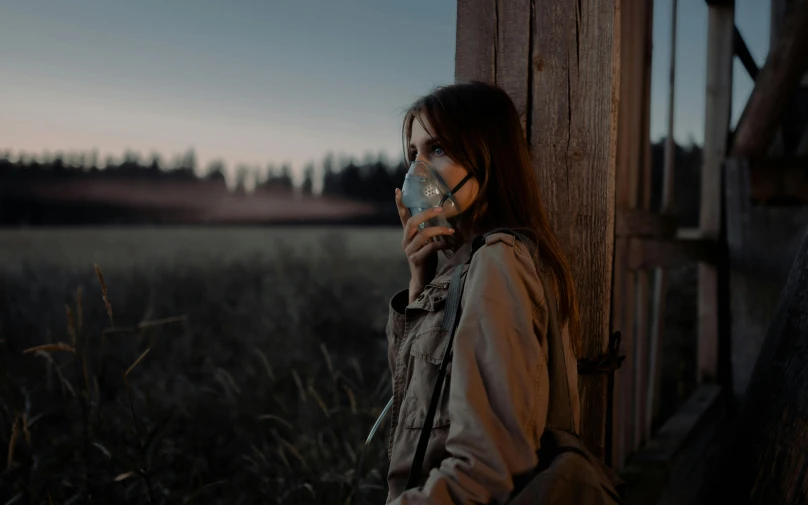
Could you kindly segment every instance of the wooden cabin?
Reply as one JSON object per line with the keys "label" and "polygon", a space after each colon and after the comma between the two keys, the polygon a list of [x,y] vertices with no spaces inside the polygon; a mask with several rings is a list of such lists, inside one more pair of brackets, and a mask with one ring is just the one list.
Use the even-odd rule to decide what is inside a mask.
{"label": "wooden cabin", "polygon": [[[683,229],[672,215],[674,203],[673,121],[670,113],[660,206],[651,207],[650,76],[652,58],[670,58],[671,83],[676,71],[676,15],[673,19],[671,54],[655,54],[652,49],[652,0],[458,0],[455,79],[493,81],[509,93],[521,114],[546,206],[573,267],[588,344],[580,378],[584,439],[591,450],[620,472],[628,482],[628,503],[709,503],[710,488],[745,503],[798,503],[808,492],[801,448],[808,452],[808,401],[796,391],[808,384],[808,374],[786,374],[773,381],[767,373],[791,352],[808,367],[808,322],[790,324],[789,338],[782,338],[784,318],[800,317],[791,309],[808,290],[808,275],[799,278],[798,250],[808,218],[808,0],[772,0],[771,47],[764,64],[757,66],[735,24],[733,0],[708,0],[707,78],[699,227]],[[698,264],[696,389],[663,423],[653,423],[660,385],[660,355],[665,333],[662,321],[668,269],[684,263]],[[738,58],[756,84],[734,132],[729,128],[734,58]],[[804,429],[787,433],[781,427],[795,421]],[[743,447],[746,457],[735,457],[732,447]],[[771,395],[771,410],[764,406],[765,393]],[[675,96],[670,92],[669,111],[675,109]],[[761,354],[765,337],[769,350]],[[781,451],[785,442],[795,447]],[[765,420],[755,411],[767,411]]]}

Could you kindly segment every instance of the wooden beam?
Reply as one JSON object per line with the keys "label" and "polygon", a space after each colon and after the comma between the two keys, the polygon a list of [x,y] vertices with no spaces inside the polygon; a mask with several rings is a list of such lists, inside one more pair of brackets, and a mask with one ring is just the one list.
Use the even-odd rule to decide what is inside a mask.
{"label": "wooden beam", "polygon": [[668,464],[681,451],[687,440],[692,434],[706,413],[718,403],[721,393],[721,386],[705,384],[699,387],[673,416],[665,422],[656,435],[632,460],[632,464]]}
{"label": "wooden beam", "polygon": [[709,265],[716,264],[717,250],[715,242],[709,239],[689,240],[667,239],[630,239],[629,268],[633,270],[644,270],[658,268],[670,268],[699,262]]}
{"label": "wooden beam", "polygon": [[732,151],[733,156],[752,156],[765,154],[775,136],[786,106],[793,97],[808,66],[808,2],[802,1],[790,4],[790,11],[783,22],[781,33],[777,40],[777,44],[773,46],[759,75],[751,95],[742,114],[735,132]]}
{"label": "wooden beam", "polygon": [[750,197],[755,203],[780,205],[791,203],[798,203],[803,204],[808,203],[808,157],[796,158],[777,158],[757,157],[749,160],[750,166]]}
{"label": "wooden beam", "polygon": [[770,0],[771,9],[770,10],[770,23],[769,46],[770,49],[776,45],[782,30],[782,26],[785,16],[787,10],[787,6],[790,0]]}
{"label": "wooden beam", "polygon": [[737,26],[734,29],[733,44],[735,53],[743,65],[751,79],[755,81],[759,72],[759,69],[740,32]]}
{"label": "wooden beam", "polygon": [[[553,228],[563,249],[568,255],[580,302],[582,327],[588,329],[584,357],[597,357],[606,352],[609,339],[610,293],[614,236],[615,159],[617,122],[616,108],[619,102],[620,34],[619,3],[596,0],[581,0],[577,2],[535,2],[532,48],[532,77],[531,150],[534,164],[542,184],[543,196]],[[596,456],[604,457],[607,375],[583,375],[579,382],[583,441]]]}
{"label": "wooden beam", "polygon": [[[641,96],[639,118],[640,127],[638,131],[640,184],[638,190],[638,207],[651,213],[652,179],[651,135],[651,92],[653,44],[653,2],[641,2],[640,18],[643,27],[639,58],[641,62]],[[637,372],[635,380],[635,429],[634,450],[638,448],[647,440],[651,428],[644,423],[648,384],[647,376],[649,368],[648,353],[650,338],[650,306],[649,302],[650,280],[649,271],[638,271],[635,317],[635,325],[637,329]]]}
{"label": "wooden beam", "polygon": [[629,388],[632,383],[633,373],[633,347],[632,328],[628,316],[634,303],[634,286],[629,282],[630,276],[630,271],[628,267],[629,255],[629,238],[616,238],[613,269],[612,304],[612,331],[620,331],[624,335],[621,344],[621,351],[626,357],[621,368],[615,375],[613,387],[612,433],[608,435],[612,437],[612,467],[618,470],[622,468],[629,451],[628,446],[629,419],[632,404]]}
{"label": "wooden beam", "polygon": [[[632,270],[668,269],[699,262],[709,265],[715,265],[720,260],[717,244],[711,240],[691,237],[683,238],[679,237],[674,239],[638,238],[630,240],[628,268]],[[787,271],[788,267],[783,265],[778,251],[771,251],[768,257],[761,253],[735,250],[730,252],[730,259],[732,263],[732,271],[752,277],[767,279],[780,278],[784,276]]]}
{"label": "wooden beam", "polygon": [[[789,0],[770,0],[771,4],[770,12],[769,41],[768,51],[775,47],[781,32],[782,22],[785,16],[786,6]],[[781,156],[785,153],[785,139],[783,125],[779,124],[773,140],[768,150],[768,155]]]}
{"label": "wooden beam", "polygon": [[784,288],[773,320],[770,325],[742,403],[733,432],[723,452],[723,459],[714,465],[714,472],[700,497],[700,503],[733,503],[794,505],[808,502],[808,481],[806,477],[806,455],[808,451],[808,374],[805,367],[808,362],[808,320],[805,309],[808,304],[808,228],[804,231],[802,242]]}
{"label": "wooden beam", "polygon": [[472,80],[477,80],[490,83],[496,83],[496,53],[495,49],[497,40],[496,0],[457,0],[457,7],[455,77],[456,82]]}
{"label": "wooden beam", "polygon": [[[636,130],[637,125],[638,98],[640,94],[637,51],[640,39],[638,31],[633,29],[639,25],[637,14],[637,0],[626,0],[620,7],[620,21],[621,25],[620,42],[621,59],[620,72],[615,187],[615,205],[618,213],[636,211],[637,203],[637,184],[639,168]],[[614,406],[612,414],[613,466],[619,470],[633,448],[633,387],[635,379],[634,342],[634,323],[633,316],[636,292],[633,273],[628,269],[628,239],[615,236],[614,273],[612,288],[612,331],[620,331],[622,335],[622,350],[626,357],[620,370],[615,374],[614,387]]]}
{"label": "wooden beam", "polygon": [[700,226],[703,236],[718,237],[720,230],[720,207],[719,200],[722,163],[727,153],[727,143],[731,111],[733,48],[734,11],[732,7],[710,5],[708,13],[708,43],[705,124],[701,193]]}
{"label": "wooden beam", "polygon": [[[734,18],[734,6],[710,5],[708,11],[708,39],[705,132],[701,181],[700,216],[700,230],[703,238],[717,241],[721,234],[721,177],[723,161],[726,155],[731,111]],[[719,322],[718,299],[718,273],[712,264],[700,263],[698,267],[698,323],[697,370],[698,382],[715,379],[717,375]]]}
{"label": "wooden beam", "polygon": [[635,375],[633,396],[635,405],[633,411],[634,438],[632,442],[632,452],[636,451],[647,439],[648,435],[644,421],[647,396],[648,380],[648,352],[650,332],[649,321],[649,304],[650,278],[648,270],[641,269],[636,271],[636,293],[634,310],[635,340],[635,365],[636,371]]}
{"label": "wooden beam", "polygon": [[651,179],[650,132],[650,74],[652,50],[651,30],[653,13],[651,4],[644,0],[628,0],[621,3],[621,19],[621,66],[615,199],[619,223],[616,228],[612,312],[612,329],[623,333],[622,346],[626,358],[621,369],[615,377],[612,423],[612,437],[614,441],[614,466],[619,469],[628,454],[634,451],[647,434],[643,432],[640,413],[645,389],[644,375],[647,317],[647,303],[648,275],[644,272],[628,269],[629,239],[632,235],[664,235],[672,232],[665,229],[670,221],[650,214]]}
{"label": "wooden beam", "polygon": [[677,217],[673,215],[666,215],[658,214],[642,209],[618,209],[616,212],[616,222],[615,233],[617,238],[640,238],[645,237],[649,238],[653,237],[660,238],[675,238],[677,231]]}
{"label": "wooden beam", "polygon": [[656,503],[665,492],[672,477],[681,471],[683,466],[689,466],[693,460],[698,460],[704,453],[707,448],[699,435],[720,420],[724,412],[725,404],[721,389],[718,385],[700,385],[677,411],[631,459],[628,465],[621,475],[627,483],[627,494],[624,501],[628,505],[643,505]]}
{"label": "wooden beam", "polygon": [[715,404],[704,414],[692,433],[686,440],[668,475],[667,484],[655,505],[672,505],[693,504],[696,499],[699,487],[703,483],[719,449],[722,441],[726,438],[726,426],[733,413],[727,394],[722,391]]}

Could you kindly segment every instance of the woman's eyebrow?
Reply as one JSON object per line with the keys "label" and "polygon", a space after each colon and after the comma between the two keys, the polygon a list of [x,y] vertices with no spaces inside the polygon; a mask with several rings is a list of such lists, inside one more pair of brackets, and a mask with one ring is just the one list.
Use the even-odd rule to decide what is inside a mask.
{"label": "woman's eyebrow", "polygon": [[[424,146],[428,148],[437,144],[440,144],[440,139],[431,138],[423,142]],[[414,149],[417,147],[412,143],[410,143],[409,146],[410,149]]]}

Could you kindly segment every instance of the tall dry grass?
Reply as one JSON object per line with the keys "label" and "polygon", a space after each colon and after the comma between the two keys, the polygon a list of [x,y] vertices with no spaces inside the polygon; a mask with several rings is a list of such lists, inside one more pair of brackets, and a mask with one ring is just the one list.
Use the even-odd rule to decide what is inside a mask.
{"label": "tall dry grass", "polygon": [[366,457],[361,476],[353,472],[368,431],[390,393],[382,324],[389,296],[406,276],[406,265],[348,257],[331,241],[332,262],[313,262],[293,251],[281,251],[271,260],[259,257],[201,267],[174,263],[173,268],[133,269],[102,265],[73,273],[52,265],[29,265],[0,279],[0,444],[8,450],[0,471],[0,503],[166,504],[171,503],[284,504],[382,503],[386,494],[386,432],[381,431]]}

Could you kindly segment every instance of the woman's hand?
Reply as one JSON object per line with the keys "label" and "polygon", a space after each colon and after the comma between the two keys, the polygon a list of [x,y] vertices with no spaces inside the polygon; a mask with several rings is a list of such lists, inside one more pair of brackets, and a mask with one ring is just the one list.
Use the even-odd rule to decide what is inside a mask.
{"label": "woman's hand", "polygon": [[452,236],[455,232],[451,228],[440,226],[427,227],[422,230],[417,229],[420,224],[439,215],[444,210],[440,207],[433,208],[424,211],[412,217],[407,208],[403,205],[401,190],[397,188],[395,192],[395,198],[398,211],[403,228],[403,236],[402,245],[410,267],[411,277],[409,288],[409,302],[411,303],[420,295],[426,284],[434,278],[437,266],[437,251],[448,247],[448,242],[441,240],[432,240],[436,237],[444,235]]}

